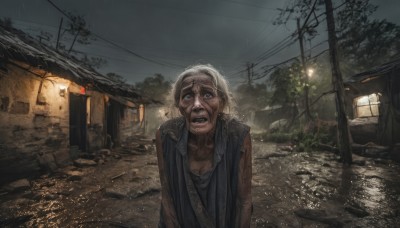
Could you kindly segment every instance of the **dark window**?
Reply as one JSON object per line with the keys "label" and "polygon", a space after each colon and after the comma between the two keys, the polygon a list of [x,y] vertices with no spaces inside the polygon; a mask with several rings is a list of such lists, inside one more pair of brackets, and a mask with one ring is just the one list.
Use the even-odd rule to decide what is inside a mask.
{"label": "dark window", "polygon": [[6,112],[8,111],[9,101],[9,97],[2,97],[1,100],[0,107],[0,111]]}
{"label": "dark window", "polygon": [[29,103],[21,102],[22,101],[17,101],[13,103],[10,110],[10,113],[15,114],[27,114],[29,113],[29,109],[30,105]]}

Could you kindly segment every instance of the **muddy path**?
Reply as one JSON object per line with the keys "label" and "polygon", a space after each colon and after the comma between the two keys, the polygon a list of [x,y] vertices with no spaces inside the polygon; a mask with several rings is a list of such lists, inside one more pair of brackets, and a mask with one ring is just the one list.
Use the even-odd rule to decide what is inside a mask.
{"label": "muddy path", "polygon": [[[355,164],[350,167],[343,167],[334,154],[327,152],[294,153],[282,151],[282,147],[275,144],[254,141],[253,146],[253,206],[252,227],[396,227],[400,222],[400,165],[387,160],[376,160],[354,156]],[[113,151],[97,164],[85,166],[70,166],[52,175],[44,175],[40,178],[28,182],[28,186],[12,191],[5,185],[0,192],[0,227],[157,227],[159,212],[160,188],[158,178],[157,161],[153,145],[147,152],[134,154],[118,151]]]}

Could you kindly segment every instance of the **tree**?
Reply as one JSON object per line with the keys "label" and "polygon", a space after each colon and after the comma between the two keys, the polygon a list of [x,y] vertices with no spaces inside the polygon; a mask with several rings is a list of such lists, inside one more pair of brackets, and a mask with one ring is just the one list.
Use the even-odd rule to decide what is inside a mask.
{"label": "tree", "polygon": [[166,80],[165,79],[163,75],[159,73],[158,73],[153,76],[145,78],[143,82],[139,82],[135,84],[135,88],[142,94],[157,101],[164,103],[167,101],[167,98],[172,86],[171,87],[171,82]]}
{"label": "tree", "polygon": [[73,14],[69,12],[67,13],[69,21],[66,28],[64,30],[61,35],[61,38],[66,32],[73,36],[73,40],[68,50],[68,54],[69,53],[71,52],[76,41],[81,44],[85,45],[90,44],[90,40],[94,40],[96,39],[92,36],[85,19],[81,16]]}
{"label": "tree", "polygon": [[337,24],[336,28],[337,32],[339,52],[343,64],[342,68],[347,75],[352,75],[369,69],[374,66],[380,65],[389,61],[399,54],[400,46],[400,26],[396,25],[385,20],[371,20],[370,17],[376,10],[377,6],[370,4],[368,0],[361,1],[359,0],[348,0],[348,2],[343,9],[337,13]]}
{"label": "tree", "polygon": [[305,86],[301,79],[302,72],[302,68],[301,64],[297,59],[289,65],[284,65],[276,69],[270,76],[268,80],[273,90],[270,100],[270,105],[281,105],[285,109],[290,110],[292,117],[289,124],[288,129],[292,126],[298,113],[298,106],[297,104],[300,97]]}
{"label": "tree", "polygon": [[113,81],[121,84],[125,84],[126,83],[126,79],[122,76],[115,73],[107,73],[106,75],[109,79]]}
{"label": "tree", "polygon": [[[86,21],[83,16],[77,15],[67,12],[66,14],[69,19],[66,27],[61,34],[59,30],[59,36],[57,39],[56,49],[66,51],[66,45],[60,41],[66,34],[70,34],[73,38],[73,40],[69,46],[67,53],[72,54],[82,62],[86,65],[96,68],[99,68],[105,65],[108,62],[104,59],[99,57],[90,57],[85,53],[73,49],[76,42],[77,42],[83,45],[88,45],[92,41],[96,40],[90,31]],[[63,20],[60,21],[60,31],[62,27]]]}

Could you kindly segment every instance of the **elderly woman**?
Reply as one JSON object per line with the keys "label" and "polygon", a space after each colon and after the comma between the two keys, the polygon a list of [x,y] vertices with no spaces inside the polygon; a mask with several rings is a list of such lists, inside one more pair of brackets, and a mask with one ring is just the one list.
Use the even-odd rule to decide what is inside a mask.
{"label": "elderly woman", "polygon": [[156,135],[156,143],[161,186],[161,206],[159,227],[222,227],[249,227],[252,207],[251,190],[252,165],[251,160],[251,141],[249,127],[223,112],[231,105],[230,93],[225,79],[216,69],[209,65],[196,65],[186,70],[179,75],[173,89],[174,101],[182,116],[169,120],[161,125]]}

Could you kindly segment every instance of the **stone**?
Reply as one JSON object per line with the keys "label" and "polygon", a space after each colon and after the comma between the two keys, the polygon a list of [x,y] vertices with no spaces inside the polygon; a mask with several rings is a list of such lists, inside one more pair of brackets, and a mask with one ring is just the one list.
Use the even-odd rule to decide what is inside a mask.
{"label": "stone", "polygon": [[70,164],[71,164],[71,160],[69,150],[65,149],[62,149],[55,152],[54,153],[54,157],[56,164],[60,167],[64,167]]}
{"label": "stone", "polygon": [[38,155],[37,157],[38,163],[39,161],[40,166],[52,172],[56,171],[58,168],[56,162],[52,153],[45,153],[42,155]]}
{"label": "stone", "polygon": [[105,195],[112,198],[122,199],[127,198],[129,191],[129,189],[121,188],[113,187],[115,188],[106,188],[105,191]]}
{"label": "stone", "polygon": [[98,152],[98,154],[108,156],[112,155],[111,154],[111,150],[109,149],[100,149]]}
{"label": "stone", "polygon": [[23,191],[31,188],[30,183],[27,179],[21,179],[16,181],[15,181],[8,184],[5,188],[6,191],[12,192],[16,192]]}
{"label": "stone", "polygon": [[75,181],[80,180],[82,179],[83,173],[79,171],[74,171],[70,170],[72,171],[66,171],[65,174],[67,175],[67,179],[71,181]]}
{"label": "stone", "polygon": [[74,160],[74,164],[79,167],[86,167],[93,166],[97,166],[97,163],[96,162],[92,160],[79,158],[79,159]]}
{"label": "stone", "polygon": [[269,129],[270,132],[276,132],[281,130],[288,124],[288,120],[286,119],[282,119],[275,121],[270,124]]}

